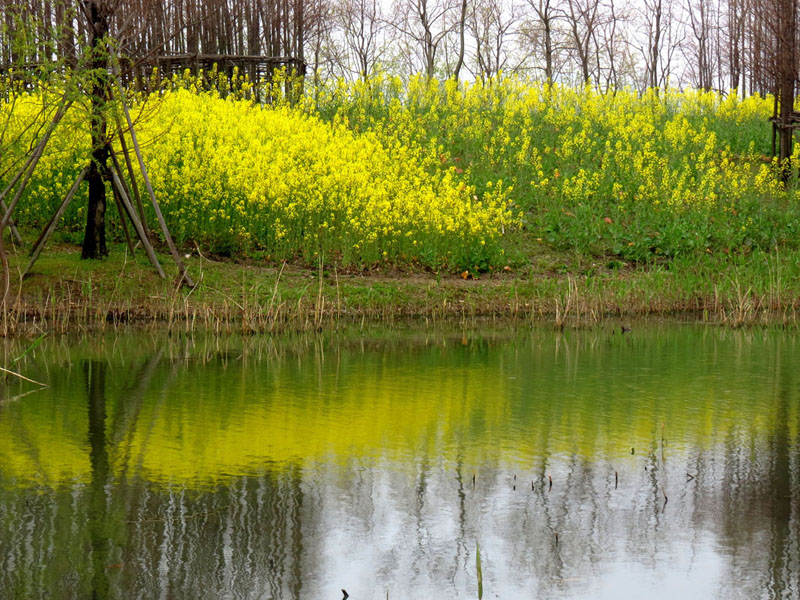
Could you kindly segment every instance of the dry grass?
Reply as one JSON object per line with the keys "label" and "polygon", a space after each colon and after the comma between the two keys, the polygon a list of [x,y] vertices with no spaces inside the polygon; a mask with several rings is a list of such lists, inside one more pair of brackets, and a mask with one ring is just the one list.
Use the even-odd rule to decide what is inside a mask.
{"label": "dry grass", "polygon": [[210,260],[196,252],[186,259],[197,284],[193,288],[179,287],[175,266],[168,270],[168,280],[161,280],[142,256],[130,257],[124,245],[114,245],[108,260],[82,262],[75,247],[61,245],[44,254],[31,275],[23,281],[18,277],[25,255],[11,253],[11,293],[0,323],[2,336],[31,335],[43,331],[60,333],[78,330],[104,330],[153,325],[187,332],[201,329],[218,333],[237,332],[251,334],[288,330],[319,330],[348,324],[385,323],[412,318],[427,322],[487,319],[519,322],[551,322],[558,328],[591,326],[605,319],[692,314],[698,319],[733,327],[760,325],[796,326],[800,295],[800,279],[792,271],[800,261],[767,256],[767,267],[723,269],[716,265],[666,270],[659,268],[587,271],[583,263],[558,274],[536,266],[522,271],[484,274],[473,280],[454,275],[386,270],[341,273],[336,266],[327,267],[320,261],[313,269],[290,264],[242,263]]}

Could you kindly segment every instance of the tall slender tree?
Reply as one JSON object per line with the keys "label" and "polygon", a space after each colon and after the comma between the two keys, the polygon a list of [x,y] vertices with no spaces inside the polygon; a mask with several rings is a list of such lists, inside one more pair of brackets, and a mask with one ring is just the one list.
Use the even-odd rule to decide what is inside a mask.
{"label": "tall slender tree", "polygon": [[84,0],[83,7],[88,22],[89,38],[88,47],[91,85],[89,89],[91,106],[90,115],[90,124],[92,151],[87,179],[89,191],[87,219],[81,257],[87,259],[101,258],[108,254],[105,227],[106,197],[105,182],[109,179],[108,162],[108,134],[107,111],[109,101],[111,97],[111,84],[109,73],[109,57],[108,38],[110,31],[111,8],[107,3],[97,0]]}

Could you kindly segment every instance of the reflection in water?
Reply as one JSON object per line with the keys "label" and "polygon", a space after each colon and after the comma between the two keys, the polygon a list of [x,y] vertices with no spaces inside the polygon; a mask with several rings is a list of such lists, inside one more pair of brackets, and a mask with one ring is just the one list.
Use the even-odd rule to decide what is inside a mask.
{"label": "reflection in water", "polygon": [[106,444],[106,415],[105,380],[106,364],[100,361],[88,361],[84,365],[87,384],[89,443],[90,451],[91,479],[89,497],[89,524],[91,543],[92,587],[92,598],[103,599],[109,597],[109,588],[106,570],[108,559],[108,549],[109,513],[106,501],[105,487],[109,479],[109,467],[108,450]]}
{"label": "reflection in water", "polygon": [[128,543],[120,552],[118,587],[130,595],[141,597],[165,597],[208,598],[224,596],[223,590],[232,597],[299,597],[301,588],[299,557],[301,550],[301,522],[302,496],[296,475],[285,473],[233,479],[225,489],[197,494],[184,490],[154,492],[140,487],[131,491],[126,508]]}
{"label": "reflection in water", "polygon": [[[797,521],[798,496],[792,497],[792,490],[797,489],[799,484],[797,467],[798,451],[797,442],[789,434],[791,374],[782,372],[777,383],[779,387],[778,392],[777,423],[771,440],[770,451],[772,458],[766,481],[760,483],[767,489],[771,490],[772,505],[770,507],[772,543],[769,554],[770,567],[767,587],[776,597],[785,597],[796,596],[798,592],[798,565],[800,533],[792,522],[793,513]],[[791,464],[795,461],[794,470]]]}
{"label": "reflection in water", "polygon": [[[796,376],[800,363],[795,338],[779,334],[639,328],[634,336],[589,333],[560,336],[544,332],[513,336],[416,335],[381,338],[301,338],[289,344],[257,339],[176,343],[131,338],[47,349],[28,359],[27,369],[52,383],[48,390],[0,405],[0,598],[339,598],[344,587],[352,598],[477,597],[474,548],[480,543],[486,597],[640,598],[646,597],[800,598],[800,396]],[[7,389],[9,399],[25,390]]]}

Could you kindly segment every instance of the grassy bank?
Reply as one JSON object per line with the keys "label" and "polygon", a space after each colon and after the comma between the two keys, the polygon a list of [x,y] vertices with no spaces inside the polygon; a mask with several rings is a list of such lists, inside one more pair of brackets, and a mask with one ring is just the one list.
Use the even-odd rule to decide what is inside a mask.
{"label": "grassy bank", "polygon": [[[116,328],[133,323],[165,325],[178,331],[208,330],[217,331],[266,332],[285,329],[334,328],[344,323],[391,322],[399,319],[464,320],[487,318],[549,323],[556,327],[588,326],[609,318],[631,319],[651,315],[685,315],[692,319],[734,326],[761,324],[796,326],[800,304],[800,254],[753,253],[746,259],[710,255],[698,260],[635,267],[547,249],[530,250],[530,265],[524,269],[511,269],[489,274],[455,274],[388,270],[356,271],[328,265],[318,268],[253,261],[214,260],[194,250],[187,260],[196,288],[177,287],[177,271],[166,254],[161,256],[169,277],[161,281],[141,252],[132,257],[123,244],[113,245],[108,260],[81,261],[78,247],[62,243],[43,254],[32,273],[22,281],[13,281],[1,332],[6,335]],[[18,272],[28,258],[20,253],[11,256],[12,272]]]}

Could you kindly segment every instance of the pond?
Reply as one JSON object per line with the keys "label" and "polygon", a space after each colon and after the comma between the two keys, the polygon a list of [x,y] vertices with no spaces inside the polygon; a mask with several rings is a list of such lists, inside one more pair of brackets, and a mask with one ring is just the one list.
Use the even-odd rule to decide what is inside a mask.
{"label": "pond", "polygon": [[45,341],[23,355],[24,345],[6,343],[4,364],[49,387],[6,377],[0,398],[0,598],[342,598],[344,589],[352,600],[395,598],[800,598],[800,346],[796,334],[767,330],[734,331],[691,324],[638,324],[627,334],[610,326],[560,333],[545,329],[433,330],[413,327],[285,337],[178,338],[146,333]]}

